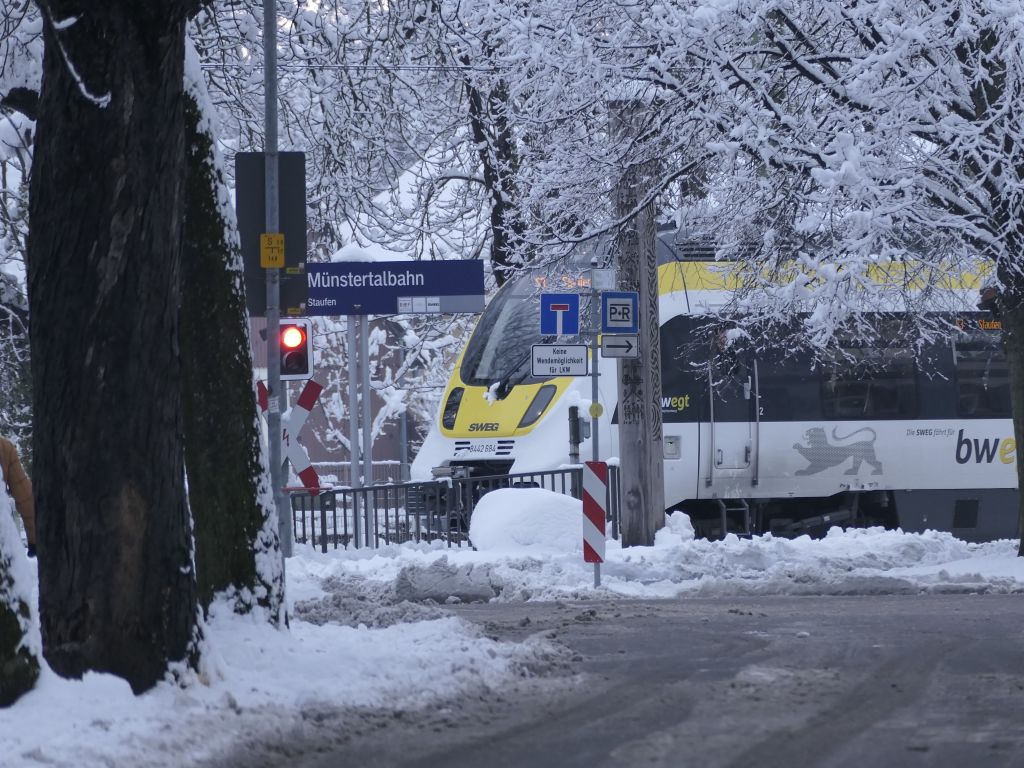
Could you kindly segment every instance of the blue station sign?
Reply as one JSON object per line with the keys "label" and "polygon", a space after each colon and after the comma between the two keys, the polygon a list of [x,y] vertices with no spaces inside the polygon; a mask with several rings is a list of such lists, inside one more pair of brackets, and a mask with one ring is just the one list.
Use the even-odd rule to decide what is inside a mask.
{"label": "blue station sign", "polygon": [[392,314],[475,313],[484,309],[484,281],[483,262],[478,260],[454,261],[399,261],[306,263],[308,294],[306,312],[309,316]]}

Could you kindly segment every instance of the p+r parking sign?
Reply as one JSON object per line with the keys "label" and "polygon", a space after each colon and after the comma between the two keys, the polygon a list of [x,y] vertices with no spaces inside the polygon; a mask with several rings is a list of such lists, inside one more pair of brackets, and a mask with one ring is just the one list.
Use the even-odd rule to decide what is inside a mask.
{"label": "p+r parking sign", "polygon": [[639,298],[637,292],[602,292],[601,331],[605,334],[638,334],[638,310]]}

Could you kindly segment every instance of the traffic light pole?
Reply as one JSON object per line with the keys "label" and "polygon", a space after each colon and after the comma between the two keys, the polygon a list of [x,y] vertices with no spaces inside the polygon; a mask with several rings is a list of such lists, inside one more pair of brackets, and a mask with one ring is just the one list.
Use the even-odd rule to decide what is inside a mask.
{"label": "traffic light pole", "polygon": [[[271,485],[278,517],[280,546],[283,558],[291,557],[293,550],[291,519],[283,486],[283,461],[281,449],[281,390],[279,341],[280,329],[280,270],[270,267],[266,272],[267,366],[268,384],[268,442]],[[263,0],[264,40],[265,136],[264,146],[265,160],[265,233],[279,233],[278,121],[277,104],[277,30],[276,5],[273,0]]]}
{"label": "traffic light pole", "polygon": [[[359,468],[359,444],[358,377],[358,349],[357,316],[349,315],[347,319],[348,389],[349,436],[350,458],[350,488],[361,487]],[[360,541],[360,529],[359,494],[352,494],[353,536],[357,547]]]}
{"label": "traffic light pole", "polygon": [[362,405],[363,486],[370,486],[374,485],[372,447],[373,442],[372,433],[372,407],[370,383],[369,338],[369,323],[367,315],[360,315],[360,350],[361,364],[360,373],[362,393]]}

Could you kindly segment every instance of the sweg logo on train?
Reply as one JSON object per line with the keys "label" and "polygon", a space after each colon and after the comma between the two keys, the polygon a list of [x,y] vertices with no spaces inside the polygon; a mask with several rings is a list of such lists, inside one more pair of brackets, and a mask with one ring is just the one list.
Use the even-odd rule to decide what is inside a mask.
{"label": "sweg logo on train", "polygon": [[957,437],[955,458],[958,464],[967,464],[972,461],[977,464],[984,463],[991,464],[997,456],[1002,464],[1014,463],[1016,456],[1016,441],[1012,438],[969,438],[964,435],[965,430],[960,429]]}
{"label": "sweg logo on train", "polygon": [[469,431],[474,432],[497,432],[499,429],[499,423],[493,422],[488,422],[486,423],[471,423],[468,428]]}

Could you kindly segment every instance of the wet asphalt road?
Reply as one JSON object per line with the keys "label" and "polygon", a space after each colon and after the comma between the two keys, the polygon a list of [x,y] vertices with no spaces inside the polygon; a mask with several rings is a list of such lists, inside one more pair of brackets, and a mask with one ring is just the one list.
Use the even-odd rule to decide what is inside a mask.
{"label": "wet asphalt road", "polygon": [[317,727],[303,733],[303,749],[267,754],[270,744],[236,757],[238,764],[333,768],[337,766],[468,767],[730,766],[766,768],[821,767],[1024,766],[1024,597],[991,595],[858,596],[854,597],[779,597],[463,605],[452,610],[499,639],[518,640],[537,632],[567,647],[568,664],[554,676],[523,681],[497,693],[475,694],[418,712],[349,712],[323,717]]}

